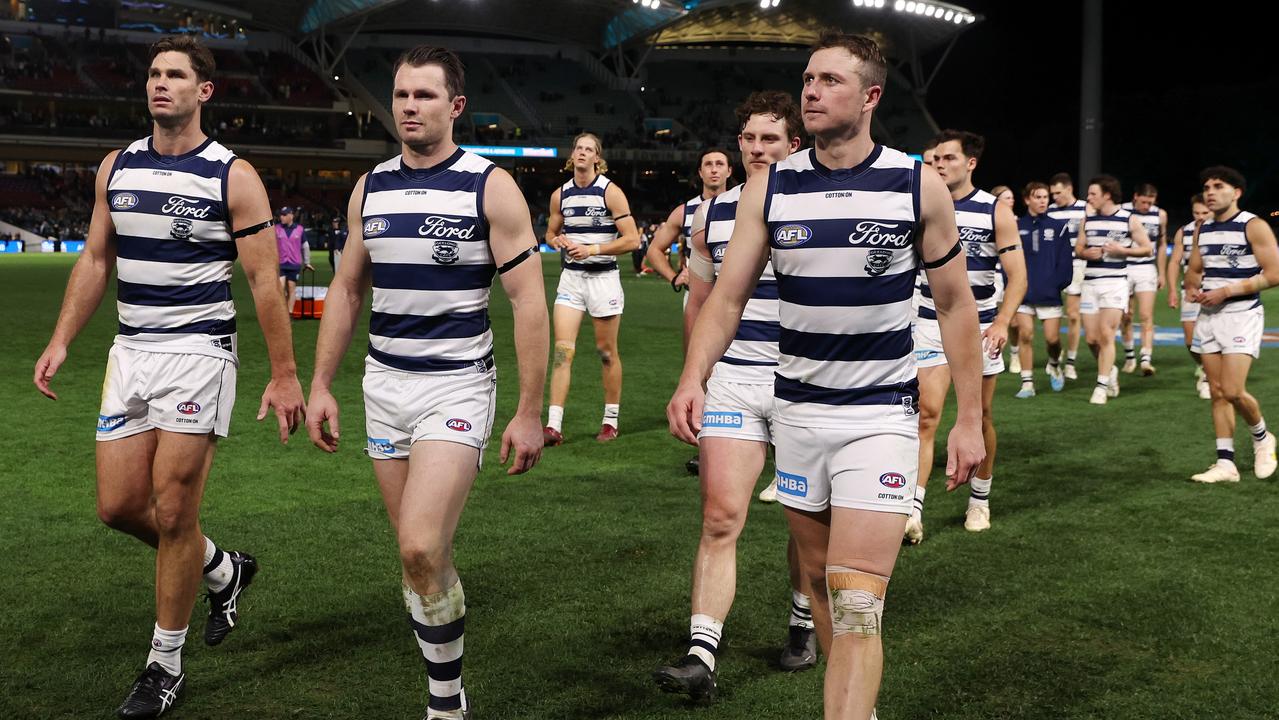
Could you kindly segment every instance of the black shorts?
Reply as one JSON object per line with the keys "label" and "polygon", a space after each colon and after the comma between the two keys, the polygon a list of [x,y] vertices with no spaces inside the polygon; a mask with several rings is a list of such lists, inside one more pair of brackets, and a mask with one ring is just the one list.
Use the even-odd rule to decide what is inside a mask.
{"label": "black shorts", "polygon": [[281,264],[279,267],[279,276],[285,279],[296,282],[298,279],[301,269],[301,265],[289,264]]}

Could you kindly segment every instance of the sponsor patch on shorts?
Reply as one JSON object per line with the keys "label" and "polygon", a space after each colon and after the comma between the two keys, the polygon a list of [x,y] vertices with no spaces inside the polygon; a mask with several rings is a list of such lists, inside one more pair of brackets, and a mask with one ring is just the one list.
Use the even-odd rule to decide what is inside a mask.
{"label": "sponsor patch on shorts", "polygon": [[101,433],[110,432],[122,426],[126,420],[126,416],[122,415],[116,416],[106,416],[100,415],[97,424],[97,432]]}
{"label": "sponsor patch on shorts", "polygon": [[808,490],[808,480],[803,476],[792,474],[777,470],[776,473],[777,491],[796,497],[806,497]]}
{"label": "sponsor patch on shorts", "polygon": [[743,416],[741,412],[730,412],[708,411],[703,413],[702,422],[703,428],[722,428],[741,429],[743,426]]}
{"label": "sponsor patch on shorts", "polygon": [[367,437],[367,449],[369,453],[377,453],[387,455],[395,455],[395,448],[388,438],[379,438]]}
{"label": "sponsor patch on shorts", "polygon": [[916,349],[914,353],[916,361],[920,362],[933,359],[942,354],[935,350],[928,350]]}
{"label": "sponsor patch on shorts", "polygon": [[907,482],[905,476],[899,473],[893,472],[883,473],[879,478],[880,485],[892,489],[904,488]]}
{"label": "sponsor patch on shorts", "polygon": [[460,432],[470,432],[472,429],[472,424],[466,420],[458,418],[452,418],[446,421],[445,426],[449,429]]}

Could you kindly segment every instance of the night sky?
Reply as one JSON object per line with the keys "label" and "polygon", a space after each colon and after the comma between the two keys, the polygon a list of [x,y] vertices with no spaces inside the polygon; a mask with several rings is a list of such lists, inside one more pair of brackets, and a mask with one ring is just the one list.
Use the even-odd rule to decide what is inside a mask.
{"label": "night sky", "polygon": [[[1250,185],[1240,205],[1260,214],[1279,209],[1279,139],[1279,62],[1276,58],[1277,27],[1254,11],[1244,12],[1234,3],[1183,6],[1111,1],[1104,6],[1102,170],[1121,179],[1126,200],[1136,182],[1153,182],[1160,190],[1159,204],[1168,210],[1172,220],[1188,219],[1188,197],[1197,190],[1198,171],[1211,164],[1231,165],[1244,173]],[[1076,178],[1076,193],[1082,196],[1078,174],[1082,2],[1035,3],[973,2],[967,6],[986,18],[965,32],[930,89],[926,103],[939,125],[976,131],[987,137],[987,151],[974,179],[979,187],[1007,184],[1019,189],[1026,182],[1064,170]],[[1229,12],[1211,16],[1217,6]]]}

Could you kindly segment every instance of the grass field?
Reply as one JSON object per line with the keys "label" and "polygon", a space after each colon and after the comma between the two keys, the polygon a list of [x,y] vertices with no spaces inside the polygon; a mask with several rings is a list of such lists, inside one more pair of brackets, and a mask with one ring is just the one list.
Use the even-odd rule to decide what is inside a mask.
{"label": "grass field", "polygon": [[[996,411],[1001,435],[989,533],[971,536],[961,528],[966,493],[928,495],[925,544],[903,550],[888,595],[880,718],[1275,718],[1279,701],[1279,482],[1254,479],[1245,428],[1236,439],[1245,480],[1235,487],[1201,486],[1186,481],[1214,458],[1208,403],[1194,396],[1189,359],[1180,347],[1158,347],[1156,378],[1124,378],[1122,397],[1101,408],[1086,404],[1095,367],[1084,349],[1079,380],[1053,395],[1040,371],[1038,398],[1015,401],[1016,379],[1001,378]],[[689,573],[700,527],[697,483],[682,470],[691,450],[668,436],[663,409],[679,373],[678,298],[660,281],[628,277],[620,347],[626,374],[620,440],[604,447],[594,443],[603,401],[594,353],[579,352],[562,447],[547,450],[534,472],[510,479],[500,472],[492,447],[462,520],[455,557],[468,597],[466,682],[478,719],[820,718],[821,671],[789,676],[774,670],[789,602],[784,555],[786,533],[781,507],[754,504],[740,547],[739,597],[726,626],[718,704],[695,709],[651,686],[649,671],[683,651],[688,622]],[[222,546],[254,552],[264,569],[243,601],[243,625],[218,649],[201,644],[204,604],[198,605],[185,655],[190,687],[174,718],[419,718],[425,705],[425,673],[399,599],[397,554],[368,462],[357,441],[363,417],[359,383],[364,342],[358,334],[335,386],[349,437],[337,456],[324,456],[299,434],[281,448],[272,427],[252,420],[269,370],[246,285],[237,276],[242,366],[232,436],[221,443],[204,503],[203,529]],[[94,432],[104,361],[116,324],[110,299],[81,336],[53,384],[63,400],[48,402],[30,384],[32,367],[54,325],[70,257],[0,257],[0,308],[4,308],[0,414],[0,718],[109,718],[143,663],[153,619],[152,552],[98,523],[94,510]],[[497,290],[492,310],[501,380],[498,433],[513,411],[516,387],[509,306]],[[1279,351],[1265,349],[1250,390],[1279,423]],[[300,374],[308,384],[318,322],[293,323]],[[546,259],[547,294],[555,289],[556,267]],[[1159,324],[1174,327],[1178,319],[1162,306]]]}

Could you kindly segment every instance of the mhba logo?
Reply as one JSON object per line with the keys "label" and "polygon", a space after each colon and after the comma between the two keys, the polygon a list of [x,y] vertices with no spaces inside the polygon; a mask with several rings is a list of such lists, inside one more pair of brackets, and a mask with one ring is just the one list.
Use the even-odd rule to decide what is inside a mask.
{"label": "mhba logo", "polygon": [[788,224],[780,227],[775,231],[774,237],[774,241],[777,246],[784,248],[794,247],[802,244],[808,241],[812,236],[812,232],[810,228],[801,224]]}
{"label": "mhba logo", "polygon": [[472,424],[464,419],[453,418],[446,421],[445,426],[452,430],[460,432],[468,432],[472,430]]}
{"label": "mhba logo", "polygon": [[899,473],[890,472],[880,475],[879,482],[884,486],[893,489],[899,489],[904,487],[907,483],[905,476]]}
{"label": "mhba logo", "polygon": [[800,497],[806,497],[808,488],[807,478],[801,476],[780,471],[776,471],[775,477],[778,491],[789,495]]}
{"label": "mhba logo", "polygon": [[198,414],[202,407],[197,403],[193,401],[178,403],[176,410],[180,413],[186,415],[191,415]]}

